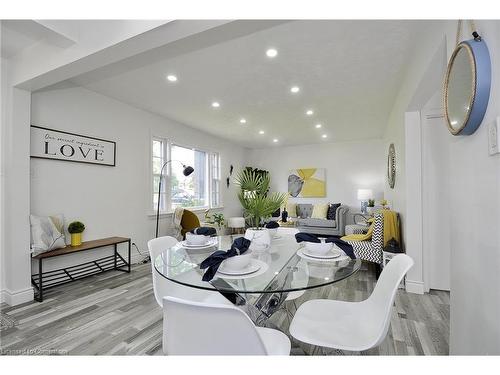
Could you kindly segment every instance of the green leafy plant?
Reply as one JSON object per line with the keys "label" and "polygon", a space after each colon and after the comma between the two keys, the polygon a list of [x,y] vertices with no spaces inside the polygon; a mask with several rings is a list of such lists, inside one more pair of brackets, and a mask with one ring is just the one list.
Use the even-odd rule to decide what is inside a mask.
{"label": "green leafy plant", "polygon": [[269,193],[270,180],[270,176],[269,172],[248,167],[239,171],[235,179],[235,184],[239,186],[238,198],[244,210],[245,218],[249,220],[255,228],[259,228],[262,220],[269,217],[284,204],[286,197],[286,193]]}
{"label": "green leafy plant", "polygon": [[85,230],[85,226],[82,222],[78,221],[73,221],[75,222],[71,222],[68,227],[68,232],[72,234],[75,233],[81,233]]}
{"label": "green leafy plant", "polygon": [[210,214],[210,210],[206,210],[205,213],[205,221],[211,224],[214,224],[220,229],[224,227],[225,225],[225,219],[223,213],[216,213]]}
{"label": "green leafy plant", "polygon": [[374,207],[375,205],[375,200],[373,199],[368,199],[368,207]]}

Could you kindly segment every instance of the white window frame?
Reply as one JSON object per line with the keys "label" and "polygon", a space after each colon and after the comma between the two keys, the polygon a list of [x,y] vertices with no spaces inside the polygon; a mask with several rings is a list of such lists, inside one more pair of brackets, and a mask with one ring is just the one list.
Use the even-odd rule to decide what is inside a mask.
{"label": "white window frame", "polygon": [[[171,159],[172,146],[176,146],[206,153],[206,168],[208,172],[206,177],[205,190],[205,195],[208,205],[204,206],[185,207],[188,209],[194,211],[199,211],[216,208],[222,208],[222,199],[220,178],[221,168],[221,160],[220,153],[186,145],[176,142],[174,142],[164,137],[154,135],[151,137],[150,146],[151,150],[149,164],[150,162],[150,182],[151,186],[150,203],[150,207],[152,207],[155,214],[157,208],[154,202],[154,198],[158,193],[158,186],[154,186],[153,163],[153,141],[158,141],[163,143],[163,162]],[[165,210],[160,210],[160,215],[171,214],[173,211],[171,201],[171,191],[172,189],[170,175],[171,177],[171,162],[164,168],[165,198]],[[215,205],[213,201],[212,183],[213,175],[212,156],[217,155],[218,168],[218,174],[219,185],[218,198],[219,204]]]}

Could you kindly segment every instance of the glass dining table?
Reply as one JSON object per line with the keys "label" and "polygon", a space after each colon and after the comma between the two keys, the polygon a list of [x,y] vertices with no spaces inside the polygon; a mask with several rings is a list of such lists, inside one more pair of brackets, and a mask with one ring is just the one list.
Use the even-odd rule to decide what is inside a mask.
{"label": "glass dining table", "polygon": [[210,282],[201,281],[204,271],[199,266],[202,261],[217,250],[228,250],[235,239],[243,235],[219,236],[212,246],[200,249],[188,248],[181,242],[172,247],[164,249],[158,257],[153,260],[155,269],[162,277],[189,288],[197,288],[213,292],[217,290],[237,305],[250,305],[250,309],[254,311],[251,317],[257,323],[261,322],[269,317],[280,308],[290,293],[303,291],[326,286],[340,281],[352,275],[358,271],[361,265],[361,259],[352,259],[342,253],[339,257],[331,259],[316,259],[306,255],[302,251],[305,245],[297,243],[293,235],[284,233],[275,237],[269,247],[264,250],[251,250],[251,272],[240,275],[225,274],[218,272]]}

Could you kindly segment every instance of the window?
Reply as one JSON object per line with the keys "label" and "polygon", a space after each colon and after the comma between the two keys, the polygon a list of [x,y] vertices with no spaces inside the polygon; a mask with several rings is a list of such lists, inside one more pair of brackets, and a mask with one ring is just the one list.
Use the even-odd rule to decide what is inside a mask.
{"label": "window", "polygon": [[[160,211],[173,211],[176,207],[197,208],[206,208],[220,206],[220,158],[218,153],[212,152],[207,152],[170,143],[163,139],[153,137],[152,144],[153,195],[152,204],[155,211],[158,203],[157,197],[161,166],[168,160],[173,160],[164,169],[163,173],[161,195]],[[189,176],[184,176],[182,164],[191,165],[195,171]]]}
{"label": "window", "polygon": [[211,159],[210,163],[211,167],[211,194],[212,192],[211,201],[211,207],[216,207],[220,206],[220,158],[218,153],[211,153],[210,157]]}

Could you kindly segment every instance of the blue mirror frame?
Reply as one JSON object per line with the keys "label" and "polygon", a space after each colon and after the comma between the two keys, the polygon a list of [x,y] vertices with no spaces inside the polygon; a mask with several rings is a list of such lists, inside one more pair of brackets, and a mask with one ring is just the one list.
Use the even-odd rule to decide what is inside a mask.
{"label": "blue mirror frame", "polygon": [[[487,109],[490,94],[491,82],[491,62],[488,48],[484,40],[471,39],[458,44],[453,53],[448,64],[444,88],[444,102],[445,116],[447,127],[453,135],[470,135],[474,133],[481,124]],[[468,53],[473,75],[473,82],[471,82],[471,91],[469,109],[461,126],[457,127],[452,126],[448,112],[448,91],[450,80],[450,75],[456,56],[461,49],[465,49]]]}

